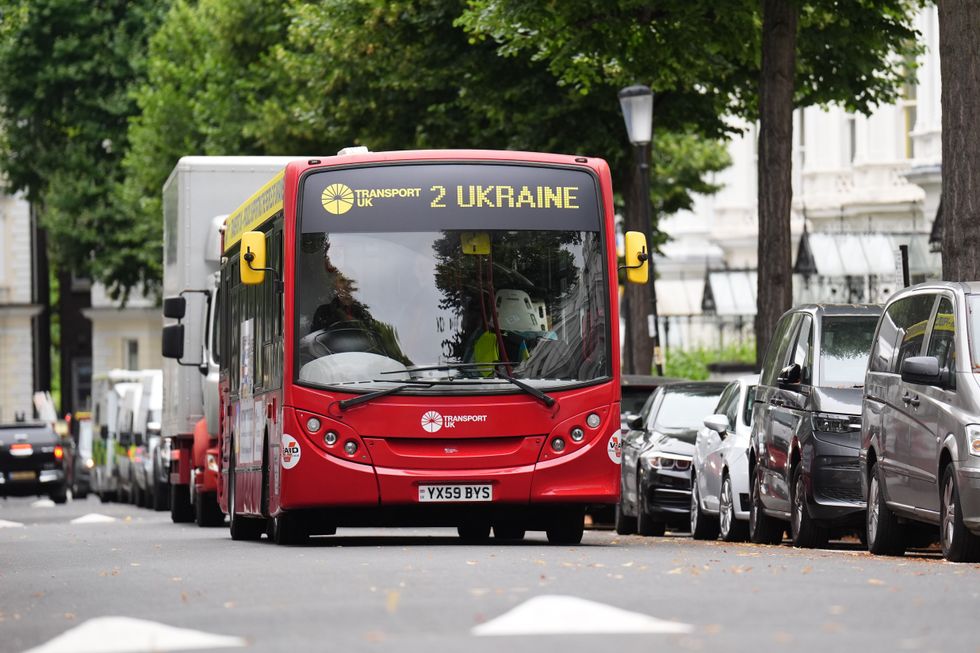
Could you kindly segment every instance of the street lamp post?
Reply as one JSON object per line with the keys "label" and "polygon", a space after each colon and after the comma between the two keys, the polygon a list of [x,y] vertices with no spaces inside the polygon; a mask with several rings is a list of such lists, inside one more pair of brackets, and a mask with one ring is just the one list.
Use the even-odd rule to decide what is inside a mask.
{"label": "street lamp post", "polygon": [[[650,268],[650,312],[647,317],[649,334],[653,347],[653,362],[659,375],[663,376],[663,364],[659,338],[659,331],[654,264],[652,249],[654,244],[650,202],[650,172],[653,106],[653,94],[650,88],[644,85],[634,85],[622,89],[618,95],[622,110],[629,140],[633,147],[634,162],[636,167],[636,180],[633,197],[637,205],[633,209],[637,220],[637,224],[647,236],[648,247],[650,251],[649,264]],[[637,328],[635,323],[628,328]]]}

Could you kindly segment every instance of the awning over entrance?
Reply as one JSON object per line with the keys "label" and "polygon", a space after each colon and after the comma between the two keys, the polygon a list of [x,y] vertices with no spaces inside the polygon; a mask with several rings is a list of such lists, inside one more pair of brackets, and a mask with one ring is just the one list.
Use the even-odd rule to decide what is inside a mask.
{"label": "awning over entrance", "polygon": [[708,272],[703,293],[702,308],[704,312],[721,316],[755,316],[757,306],[757,272],[753,270],[724,270]]}
{"label": "awning over entrance", "polygon": [[801,238],[794,272],[806,275],[815,274],[826,277],[841,277],[894,276],[899,274],[899,245],[909,245],[909,266],[911,275],[939,273],[941,266],[939,255],[929,250],[929,234],[920,233],[912,234],[805,233]]}
{"label": "awning over entrance", "polygon": [[658,314],[660,317],[701,315],[703,281],[699,279],[674,279],[672,280],[657,280],[656,285]]}

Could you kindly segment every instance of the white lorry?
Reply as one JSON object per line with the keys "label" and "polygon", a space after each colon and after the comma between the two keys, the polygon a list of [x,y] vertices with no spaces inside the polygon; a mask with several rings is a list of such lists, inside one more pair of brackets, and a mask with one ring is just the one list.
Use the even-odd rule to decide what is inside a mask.
{"label": "white lorry", "polygon": [[134,441],[131,415],[138,401],[145,372],[115,369],[93,379],[93,427],[95,434],[93,445],[93,466],[91,480],[92,490],[105,502],[118,500],[127,502],[131,500],[132,482],[130,450],[136,446]]}
{"label": "white lorry", "polygon": [[170,514],[174,522],[196,521],[202,526],[223,524],[223,514],[218,506],[220,450],[218,446],[219,420],[218,362],[216,358],[216,313],[220,304],[218,293],[218,273],[222,251],[221,235],[225,217],[292,161],[302,157],[194,157],[180,158],[163,188],[164,248],[164,318],[172,321],[163,328],[163,409],[162,432],[170,451]]}

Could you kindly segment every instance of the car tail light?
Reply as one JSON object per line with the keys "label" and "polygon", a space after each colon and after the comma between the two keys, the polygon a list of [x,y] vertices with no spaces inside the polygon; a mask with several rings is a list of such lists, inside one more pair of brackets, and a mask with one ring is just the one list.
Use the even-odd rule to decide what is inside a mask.
{"label": "car tail light", "polygon": [[64,455],[64,451],[62,446],[59,445],[54,447],[53,453],[56,460],[62,460]]}

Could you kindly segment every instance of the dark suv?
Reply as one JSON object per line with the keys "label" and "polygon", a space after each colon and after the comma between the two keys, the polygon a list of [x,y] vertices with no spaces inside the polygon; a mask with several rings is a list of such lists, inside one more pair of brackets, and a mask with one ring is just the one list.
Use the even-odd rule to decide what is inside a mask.
{"label": "dark suv", "polygon": [[58,436],[50,425],[39,423],[16,423],[12,424],[0,424],[0,496],[24,496],[48,494],[55,503],[66,503],[67,491],[64,460],[71,452],[65,448],[67,443]]}
{"label": "dark suv", "polygon": [[823,547],[833,527],[860,527],[865,506],[859,462],[861,401],[864,377],[880,307],[865,305],[807,305],[790,310],[782,316],[766,354],[756,395],[749,465],[751,483],[750,538],[757,543],[780,543],[788,521],[793,544],[799,547]]}

